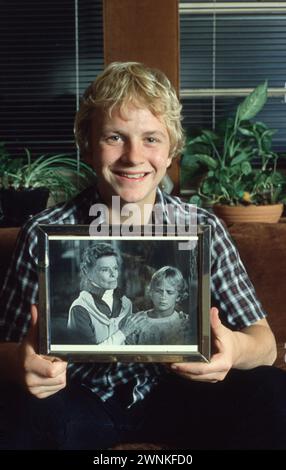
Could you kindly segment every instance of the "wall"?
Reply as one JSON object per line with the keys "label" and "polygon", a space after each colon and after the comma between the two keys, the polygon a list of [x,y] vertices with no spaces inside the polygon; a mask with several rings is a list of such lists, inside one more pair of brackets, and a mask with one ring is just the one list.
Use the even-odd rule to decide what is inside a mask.
{"label": "wall", "polygon": [[[178,4],[177,0],[142,0],[138,1],[130,0],[104,0],[103,8],[104,28],[104,52],[105,64],[115,61],[139,61],[144,63],[149,66],[158,68],[165,72],[178,92],[179,86],[179,33]],[[174,192],[178,192],[179,178],[179,163],[177,158],[173,163],[169,171],[170,176],[175,184]]]}

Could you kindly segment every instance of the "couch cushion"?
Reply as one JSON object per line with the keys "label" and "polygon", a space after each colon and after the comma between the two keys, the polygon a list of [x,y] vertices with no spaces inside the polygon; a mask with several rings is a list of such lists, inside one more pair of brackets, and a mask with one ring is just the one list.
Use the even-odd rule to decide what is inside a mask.
{"label": "couch cushion", "polygon": [[273,224],[263,223],[241,223],[230,225],[229,231],[237,246],[248,273],[255,287],[258,297],[261,301],[264,308],[269,314],[268,320],[275,332],[278,341],[286,342],[286,318],[285,295],[286,265],[286,223]]}
{"label": "couch cushion", "polygon": [[0,289],[2,285],[5,277],[5,275],[10,262],[12,253],[15,245],[16,239],[20,229],[15,227],[11,228],[5,228],[1,227],[0,230]]}
{"label": "couch cushion", "polygon": [[277,358],[274,365],[278,367],[286,370],[286,343],[284,342],[278,342],[277,345]]}
{"label": "couch cushion", "polygon": [[278,356],[276,364],[285,368],[285,362],[284,357],[286,352],[284,347],[286,342],[286,304],[285,300],[286,260],[286,223],[273,224],[265,223],[240,223],[229,226],[228,229],[239,251],[248,273],[256,289],[257,295],[268,315],[268,320],[274,332],[278,345]]}

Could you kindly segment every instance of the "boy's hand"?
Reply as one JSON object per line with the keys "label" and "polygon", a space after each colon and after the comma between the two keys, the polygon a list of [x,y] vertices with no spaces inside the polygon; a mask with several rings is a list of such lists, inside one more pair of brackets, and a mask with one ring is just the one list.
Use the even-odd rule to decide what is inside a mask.
{"label": "boy's hand", "polygon": [[28,389],[28,391],[38,398],[45,398],[54,394],[66,386],[66,374],[67,362],[66,362],[54,357],[37,355],[37,347],[38,327],[37,323],[38,313],[36,305],[31,305],[31,325],[27,336],[19,347],[19,364],[21,380],[22,384]]}
{"label": "boy's hand", "polygon": [[214,383],[223,380],[233,365],[233,361],[235,344],[234,333],[223,325],[222,324],[219,318],[217,308],[211,308],[210,314],[210,318],[213,342],[216,350],[215,354],[213,354],[209,363],[194,362],[186,363],[177,363],[171,365],[171,369],[180,375],[191,380]]}

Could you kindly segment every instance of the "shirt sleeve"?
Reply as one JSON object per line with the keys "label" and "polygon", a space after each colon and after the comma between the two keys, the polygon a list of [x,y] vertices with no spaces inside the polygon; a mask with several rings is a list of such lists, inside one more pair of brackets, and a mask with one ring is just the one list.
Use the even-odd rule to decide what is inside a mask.
{"label": "shirt sleeve", "polygon": [[72,338],[76,344],[96,344],[96,334],[90,320],[90,316],[86,309],[81,306],[77,305],[72,307],[70,313],[70,329]]}
{"label": "shirt sleeve", "polygon": [[21,341],[28,331],[31,316],[30,313],[31,304],[38,302],[38,286],[37,263],[37,240],[36,223],[29,223],[24,226],[19,235],[9,269],[0,294],[0,341],[11,341],[16,342]]}
{"label": "shirt sleeve", "polygon": [[241,329],[252,324],[266,316],[255,292],[254,287],[250,280],[236,248],[230,236],[219,220],[213,216],[209,221],[213,231],[212,236],[211,259],[211,291],[214,302],[218,307],[222,321],[228,326],[233,329]]}

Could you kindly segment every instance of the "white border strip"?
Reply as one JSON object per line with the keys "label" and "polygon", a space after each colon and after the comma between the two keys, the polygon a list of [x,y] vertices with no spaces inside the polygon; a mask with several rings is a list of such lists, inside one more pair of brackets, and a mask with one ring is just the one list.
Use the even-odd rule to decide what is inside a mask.
{"label": "white border strip", "polygon": [[122,237],[118,236],[94,236],[64,235],[66,236],[60,235],[51,235],[48,240],[97,240],[101,241],[106,240],[116,240],[120,241],[135,240],[133,241],[140,240],[140,241],[149,240],[156,241],[161,240],[168,241],[172,240],[177,241],[197,241],[199,236],[192,236],[188,235],[182,236],[161,236],[163,237],[155,236],[126,236]]}
{"label": "white border strip", "polygon": [[220,2],[216,2],[215,5],[206,2],[196,3],[189,2],[187,3],[179,3],[179,14],[212,14],[215,10],[217,14],[225,14],[248,13],[286,13],[286,7],[285,2],[238,2],[232,3]]}
{"label": "white border strip", "polygon": [[[204,89],[180,89],[180,98],[197,97],[201,97],[224,96],[246,96],[253,91],[253,88],[234,88],[222,89],[216,88],[215,90],[212,88],[208,88]],[[280,96],[284,97],[286,94],[286,89],[282,87],[275,88],[268,88],[268,96],[271,97],[280,97]]]}
{"label": "white border strip", "polygon": [[160,352],[165,354],[169,352],[181,354],[183,352],[198,352],[198,345],[156,345],[135,345],[137,346],[129,345],[116,346],[102,345],[81,345],[73,344],[69,345],[51,344],[50,352],[84,352],[97,353],[99,354],[104,352],[105,353],[128,354],[135,353],[145,354],[147,352]]}

